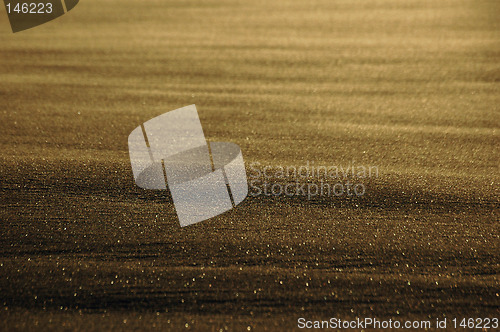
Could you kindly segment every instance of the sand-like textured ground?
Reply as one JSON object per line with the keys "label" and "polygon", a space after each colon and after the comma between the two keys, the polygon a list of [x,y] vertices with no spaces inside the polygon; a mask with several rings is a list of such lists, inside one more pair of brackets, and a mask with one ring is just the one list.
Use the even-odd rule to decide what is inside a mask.
{"label": "sand-like textured ground", "polygon": [[[499,317],[500,294],[499,157],[500,135],[500,5],[494,1],[214,1],[104,1],[82,1],[72,12],[54,21],[24,32],[11,34],[4,10],[0,16],[0,329],[73,329],[92,330],[142,328],[213,330],[287,330],[297,326],[297,318],[364,317],[425,320],[445,317]],[[367,190],[363,197],[249,197],[232,211],[193,226],[180,229],[169,192],[142,190],[134,185],[126,140],[133,128],[159,114],[193,103],[197,105],[207,140],[238,143],[247,165],[300,166],[312,161],[316,165],[375,165],[380,175],[362,181]]]}

